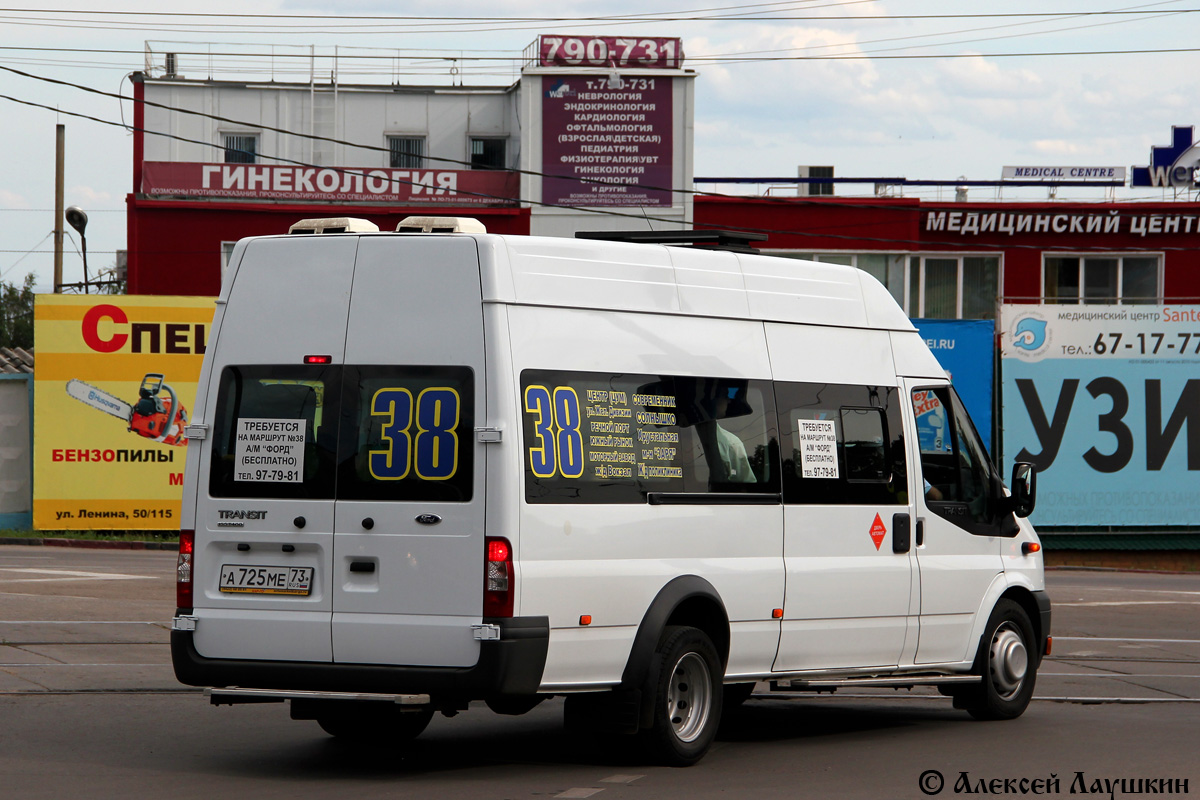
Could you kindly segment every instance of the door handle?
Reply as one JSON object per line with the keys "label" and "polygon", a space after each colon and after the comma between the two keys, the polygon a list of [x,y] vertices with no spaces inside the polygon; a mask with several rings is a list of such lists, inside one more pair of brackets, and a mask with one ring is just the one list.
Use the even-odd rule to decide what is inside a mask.
{"label": "door handle", "polygon": [[911,547],[911,519],[909,513],[897,513],[893,515],[893,553],[906,553],[910,551]]}
{"label": "door handle", "polygon": [[918,518],[916,525],[916,545],[918,548],[924,546],[924,524],[925,520],[922,518]]}
{"label": "door handle", "polygon": [[375,563],[371,561],[352,561],[349,568],[351,573],[374,573],[376,568]]}

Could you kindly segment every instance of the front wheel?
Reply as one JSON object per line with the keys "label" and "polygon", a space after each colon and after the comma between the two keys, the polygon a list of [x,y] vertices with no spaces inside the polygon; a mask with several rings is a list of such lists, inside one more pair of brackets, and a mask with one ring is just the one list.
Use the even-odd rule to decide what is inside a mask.
{"label": "front wheel", "polygon": [[721,663],[711,639],[703,632],[693,627],[671,626],[665,629],[660,639],[647,686],[653,699],[653,721],[651,727],[640,734],[644,750],[656,760],[669,766],[689,766],[699,761],[707,751],[716,735],[722,711]]}
{"label": "front wheel", "polygon": [[975,663],[983,679],[980,685],[956,696],[956,705],[966,709],[976,719],[991,720],[1012,719],[1022,715],[1032,699],[1039,659],[1036,648],[1034,631],[1028,615],[1021,606],[1010,600],[1002,599],[996,605],[989,619]]}

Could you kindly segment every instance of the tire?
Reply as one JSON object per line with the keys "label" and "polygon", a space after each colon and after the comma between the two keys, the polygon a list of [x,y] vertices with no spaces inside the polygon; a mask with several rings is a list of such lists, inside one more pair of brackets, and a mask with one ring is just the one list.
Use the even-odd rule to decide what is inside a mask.
{"label": "tire", "polygon": [[433,717],[434,711],[430,709],[402,712],[391,707],[383,709],[374,709],[353,714],[341,713],[319,716],[316,721],[326,733],[340,740],[359,743],[394,744],[413,740],[423,732]]}
{"label": "tire", "polygon": [[954,693],[956,706],[967,710],[974,718],[982,720],[1000,720],[1017,718],[1023,714],[1032,699],[1040,657],[1037,652],[1035,634],[1028,615],[1021,606],[1011,600],[1001,599],[995,607],[989,619],[976,656],[976,672],[982,676],[981,684],[967,689],[957,689]]}
{"label": "tire", "polygon": [[653,704],[652,725],[638,734],[643,752],[657,762],[670,766],[691,766],[702,758],[710,747],[719,727],[723,701],[721,661],[709,636],[693,627],[671,626],[665,628],[659,642],[647,681],[647,694]]}
{"label": "tire", "polygon": [[723,688],[723,699],[722,701],[723,711],[732,711],[745,703],[751,696],[757,684],[753,681],[748,683],[725,684]]}

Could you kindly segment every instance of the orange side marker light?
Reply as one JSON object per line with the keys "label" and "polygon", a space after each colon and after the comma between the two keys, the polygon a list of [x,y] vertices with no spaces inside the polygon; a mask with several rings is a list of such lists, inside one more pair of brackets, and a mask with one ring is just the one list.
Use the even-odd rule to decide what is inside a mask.
{"label": "orange side marker light", "polygon": [[781,619],[783,616],[783,609],[777,608],[772,610],[772,618],[777,619]]}
{"label": "orange side marker light", "polygon": [[582,626],[589,626],[592,622],[592,615],[581,615],[579,619],[579,624]]}
{"label": "orange side marker light", "polygon": [[1040,552],[1041,548],[1041,544],[1034,542],[1027,542],[1022,545],[1022,551],[1024,555],[1031,555],[1029,554]]}

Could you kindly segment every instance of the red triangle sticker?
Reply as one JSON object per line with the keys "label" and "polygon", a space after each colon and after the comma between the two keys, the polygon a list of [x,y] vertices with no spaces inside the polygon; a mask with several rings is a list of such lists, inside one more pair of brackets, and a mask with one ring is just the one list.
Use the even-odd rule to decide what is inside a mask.
{"label": "red triangle sticker", "polygon": [[877,550],[879,550],[884,539],[887,533],[887,530],[879,514],[876,514],[874,521],[872,524],[869,532]]}

